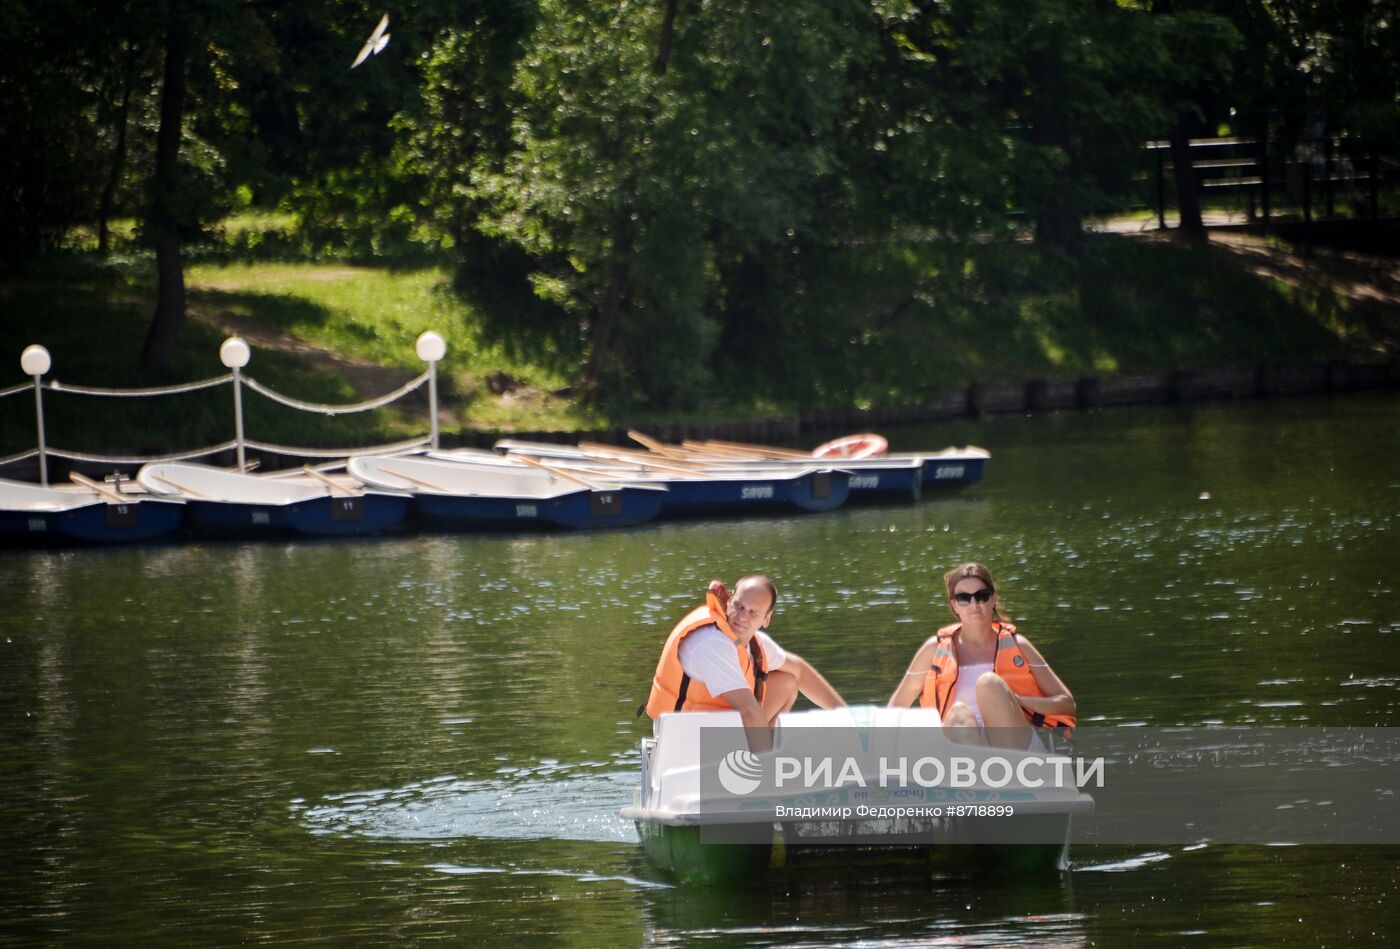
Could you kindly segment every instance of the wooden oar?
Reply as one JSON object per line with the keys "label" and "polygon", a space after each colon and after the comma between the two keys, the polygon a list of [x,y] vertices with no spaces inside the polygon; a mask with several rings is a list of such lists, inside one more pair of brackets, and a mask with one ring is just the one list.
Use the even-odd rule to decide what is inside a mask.
{"label": "wooden oar", "polygon": [[704,475],[711,465],[702,461],[688,462],[668,458],[665,462],[653,460],[653,456],[644,452],[636,452],[618,457],[613,457],[600,451],[597,455],[598,460],[630,465],[638,468],[689,475]]}
{"label": "wooden oar", "polygon": [[623,460],[642,459],[655,459],[655,453],[644,450],[584,440],[579,443],[577,447],[586,456],[591,455]]}
{"label": "wooden oar", "polygon": [[809,453],[791,449],[786,449],[767,446],[710,439],[704,441],[704,445],[715,449],[753,452],[772,457],[808,460],[812,460],[813,456]]}
{"label": "wooden oar", "polygon": [[748,464],[795,460],[810,461],[810,456],[800,455],[788,455],[754,449],[733,448],[686,440],[685,446],[700,456],[709,459],[714,463]]}
{"label": "wooden oar", "polygon": [[681,446],[669,445],[652,438],[639,431],[630,429],[627,434],[631,438],[641,444],[652,452],[680,460],[684,460],[693,455],[693,452]]}
{"label": "wooden oar", "polygon": [[531,466],[549,473],[561,479],[575,483],[591,490],[603,488],[603,486],[596,482],[589,481],[571,474],[564,470],[544,463],[530,456],[522,454],[512,454],[508,457],[515,458]]}
{"label": "wooden oar", "polygon": [[355,497],[361,496],[363,492],[354,489],[348,486],[334,480],[317,470],[308,465],[303,465],[302,470],[307,474],[318,480],[333,490],[340,490],[350,496]]}
{"label": "wooden oar", "polygon": [[119,503],[134,503],[135,499],[127,497],[103,484],[88,478],[76,472],[69,472],[69,479],[76,484],[86,487],[94,491],[112,501]]}
{"label": "wooden oar", "polygon": [[174,489],[179,493],[188,494],[201,499],[211,499],[209,495],[171,480],[160,475],[152,474],[152,478]]}
{"label": "wooden oar", "polygon": [[589,457],[646,467],[653,466],[673,471],[692,472],[700,471],[710,466],[711,462],[697,458],[693,459],[672,457],[670,454],[662,455],[662,460],[658,460],[655,453],[624,448],[586,441],[580,443],[578,447]]}
{"label": "wooden oar", "polygon": [[681,445],[695,453],[727,460],[740,460],[755,461],[767,460],[771,458],[767,454],[756,451],[724,448],[693,440],[684,440]]}

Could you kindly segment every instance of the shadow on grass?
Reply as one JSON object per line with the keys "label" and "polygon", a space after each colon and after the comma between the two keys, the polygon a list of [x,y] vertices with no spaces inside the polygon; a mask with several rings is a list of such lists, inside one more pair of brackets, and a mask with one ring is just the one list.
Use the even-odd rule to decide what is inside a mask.
{"label": "shadow on grass", "polygon": [[[255,320],[258,325],[287,333],[298,326],[319,327],[327,325],[333,317],[332,311],[305,299],[285,294],[278,294],[260,291],[240,291],[204,288],[190,290],[188,297],[190,303],[228,312],[242,318]],[[350,322],[341,327],[342,331],[356,333],[367,339],[374,339],[374,332]]]}
{"label": "shadow on grass", "polygon": [[1385,323],[1373,314],[1358,328],[1343,299],[1309,294],[1271,275],[1251,272],[1223,249],[1109,235],[1092,237],[1082,258],[1064,258],[1026,243],[877,245],[832,252],[807,268],[795,291],[767,287],[747,306],[748,326],[744,332],[727,331],[726,345],[751,345],[773,356],[766,372],[754,379],[726,378],[732,391],[752,386],[760,397],[787,408],[917,403],[951,387],[1032,379],[1071,380],[1087,375],[1135,374],[1275,360],[1315,361],[1354,355],[1357,334]]}
{"label": "shadow on grass", "polygon": [[[98,270],[98,278],[55,285],[43,280],[12,281],[0,286],[0,338],[15,357],[13,372],[0,375],[6,386],[23,381],[17,364],[19,351],[32,342],[49,349],[54,365],[46,380],[95,387],[131,388],[196,381],[226,374],[217,354],[224,334],[188,318],[180,330],[176,358],[166,373],[149,373],[140,367],[139,358],[153,307],[149,294],[132,284]],[[232,390],[227,385],[191,393],[155,397],[112,398],[46,391],[44,401],[47,441],[52,446],[86,453],[166,452],[204,447],[234,437]],[[403,435],[405,422],[391,409],[338,417],[303,413],[244,390],[245,434],[252,439],[299,446],[351,446]],[[284,394],[309,401],[341,404],[359,398],[345,377],[323,370],[298,355],[259,348],[247,371],[262,383]],[[0,456],[27,450],[37,444],[33,397],[23,393],[0,400]],[[260,308],[272,304],[282,319],[326,319],[326,314],[304,301],[257,296]]]}

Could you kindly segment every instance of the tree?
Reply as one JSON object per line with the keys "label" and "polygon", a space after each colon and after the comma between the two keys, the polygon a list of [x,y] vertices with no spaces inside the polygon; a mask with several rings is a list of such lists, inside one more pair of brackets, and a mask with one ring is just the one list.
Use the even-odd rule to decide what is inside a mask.
{"label": "tree", "polygon": [[51,3],[7,5],[0,19],[0,40],[7,52],[0,64],[0,138],[6,145],[0,152],[0,260],[15,261],[59,246],[74,226],[94,220],[104,175],[102,142],[104,109],[103,90],[111,81],[119,58],[112,55],[110,30],[94,16],[88,5],[67,0],[55,0]]}
{"label": "tree", "polygon": [[840,171],[831,163],[851,61],[870,20],[862,4],[843,0],[758,10],[736,1],[670,9],[639,4],[581,5],[552,0],[541,4],[538,26],[514,76],[519,109],[514,128],[515,149],[498,169],[477,166],[473,188],[489,208],[478,227],[489,236],[517,246],[529,256],[531,284],[557,313],[557,325],[576,328],[580,379],[595,396],[677,403],[697,400],[714,377],[709,368],[721,329],[719,272],[729,259],[784,245],[816,228],[825,209],[812,200]]}
{"label": "tree", "polygon": [[1194,4],[1187,0],[1153,0],[1152,8],[1155,33],[1153,77],[1159,91],[1161,123],[1167,131],[1179,217],[1179,232],[1190,240],[1205,241],[1206,233],[1200,207],[1199,186],[1189,146],[1194,129],[1210,128],[1209,117],[1220,110],[1235,70],[1235,58],[1241,48],[1241,34],[1229,20],[1210,9],[1212,3]]}
{"label": "tree", "polygon": [[168,365],[174,353],[178,329],[185,316],[185,291],[180,231],[180,189],[179,156],[187,91],[186,63],[193,38],[191,24],[186,20],[185,11],[172,4],[169,10],[165,27],[164,60],[160,104],[160,124],[157,136],[155,170],[151,185],[151,223],[156,246],[157,264],[157,300],[155,312],[142,350],[141,361],[147,368],[160,370]]}

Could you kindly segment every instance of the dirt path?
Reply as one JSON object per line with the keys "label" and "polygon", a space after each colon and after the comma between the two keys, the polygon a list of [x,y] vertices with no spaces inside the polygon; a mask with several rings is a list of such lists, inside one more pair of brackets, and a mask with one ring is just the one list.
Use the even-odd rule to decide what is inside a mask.
{"label": "dirt path", "polygon": [[1272,244],[1260,236],[1241,232],[1218,232],[1211,234],[1211,243],[1226,248],[1256,274],[1277,279],[1296,289],[1331,292],[1344,299],[1355,302],[1369,302],[1400,308],[1400,260],[1326,248],[1317,248],[1308,256]]}
{"label": "dirt path", "polygon": [[[186,309],[189,317],[222,333],[242,337],[255,347],[293,354],[318,369],[344,376],[360,398],[370,398],[392,391],[418,374],[398,367],[384,366],[359,360],[330,351],[249,318],[203,303],[191,301]],[[424,402],[427,397],[415,393],[406,399],[407,403]]]}
{"label": "dirt path", "polygon": [[[1228,257],[1250,273],[1285,284],[1298,299],[1321,312],[1334,311],[1348,324],[1358,357],[1400,356],[1400,259],[1317,246],[1310,253],[1262,235],[1232,228],[1209,228],[1209,243],[1214,252]],[[1117,222],[1097,228],[1142,240],[1175,241],[1175,230],[1157,230],[1155,219],[1148,224],[1137,222]],[[1232,221],[1223,217],[1207,224],[1243,224],[1243,215]]]}

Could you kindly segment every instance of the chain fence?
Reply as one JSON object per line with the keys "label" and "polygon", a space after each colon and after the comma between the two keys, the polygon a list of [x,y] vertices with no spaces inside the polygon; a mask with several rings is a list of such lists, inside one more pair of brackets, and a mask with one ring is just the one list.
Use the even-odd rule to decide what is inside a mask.
{"label": "chain fence", "polygon": [[[35,448],[0,457],[0,469],[38,458],[43,482],[47,483],[46,457],[91,464],[137,464],[198,459],[233,450],[239,453],[240,467],[244,448],[291,457],[316,459],[345,458],[360,454],[391,454],[436,445],[436,394],[434,357],[424,372],[386,394],[350,404],[327,404],[298,399],[279,392],[236,370],[219,376],[187,383],[152,387],[120,388],[71,385],[59,381],[23,383],[0,390],[0,399],[35,392],[39,445]],[[239,433],[238,437],[205,448],[154,454],[109,454],[82,452],[46,446],[44,436],[43,397],[46,393],[111,398],[145,398],[181,395],[227,385],[233,385]],[[433,434],[381,445],[349,448],[323,448],[279,445],[242,437],[240,389],[244,387],[275,403],[300,411],[328,416],[337,416],[368,411],[389,405],[417,390],[425,384],[430,384],[430,409]]]}

